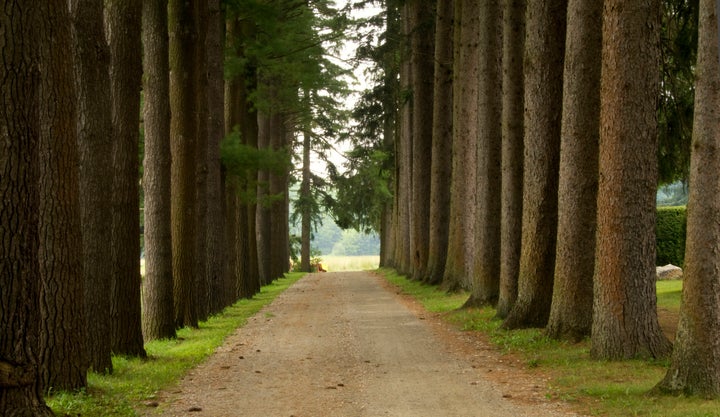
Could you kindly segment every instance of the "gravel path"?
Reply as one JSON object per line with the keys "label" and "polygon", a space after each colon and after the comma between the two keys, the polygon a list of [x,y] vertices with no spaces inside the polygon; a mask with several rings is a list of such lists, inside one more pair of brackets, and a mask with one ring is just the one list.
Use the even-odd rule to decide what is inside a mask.
{"label": "gravel path", "polygon": [[174,389],[159,395],[160,407],[156,410],[147,409],[145,415],[215,417],[256,416],[260,417],[377,416],[434,416],[473,417],[564,416],[574,415],[558,404],[545,401],[541,384],[532,374],[524,376],[507,364],[508,360],[493,349],[456,331],[393,292],[386,282],[370,272],[338,273],[311,274],[296,283],[229,338],[206,363],[196,368]]}

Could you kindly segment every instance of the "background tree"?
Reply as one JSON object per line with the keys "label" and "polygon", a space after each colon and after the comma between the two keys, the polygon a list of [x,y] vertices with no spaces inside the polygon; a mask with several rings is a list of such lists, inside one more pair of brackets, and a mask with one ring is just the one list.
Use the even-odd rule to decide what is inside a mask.
{"label": "background tree", "polygon": [[500,270],[501,192],[501,168],[502,126],[501,122],[502,106],[502,76],[501,72],[502,42],[500,26],[501,17],[500,1],[487,1],[482,3],[480,13],[480,41],[478,45],[480,58],[479,73],[478,134],[475,145],[477,152],[476,179],[477,183],[477,205],[475,218],[474,255],[472,269],[473,286],[471,295],[465,306],[495,305],[498,299]]}
{"label": "background tree", "polygon": [[0,415],[53,416],[52,412],[44,403],[44,399],[35,382],[38,378],[38,360],[36,348],[38,343],[40,327],[40,278],[38,250],[39,236],[38,214],[40,206],[39,195],[39,115],[40,99],[38,86],[41,80],[37,65],[40,41],[49,41],[38,32],[39,25],[48,23],[46,13],[41,13],[36,2],[28,1],[2,2],[3,12],[0,16],[0,26],[8,29],[0,32],[0,104],[0,226],[0,313]]}
{"label": "background tree", "polygon": [[171,192],[170,121],[167,0],[143,1],[142,19],[144,86],[143,124],[144,128],[144,167],[143,172],[144,210],[145,275],[143,283],[143,335],[148,340],[176,337],[174,315],[171,224],[170,213]]}
{"label": "background tree", "polygon": [[541,1],[527,1],[525,53],[524,172],[523,191],[522,242],[518,280],[518,297],[502,326],[508,329],[531,326],[545,327],[550,310],[553,284],[557,225],[557,199],[563,84],[563,68],[567,4],[567,0]]}
{"label": "background tree", "polygon": [[552,303],[546,334],[554,338],[565,338],[578,341],[590,334],[592,319],[593,275],[595,260],[595,243],[598,157],[600,68],[602,21],[602,4],[598,2],[586,2],[570,0],[568,4],[566,52],[565,56],[559,180],[557,248]]}
{"label": "background tree", "polygon": [[480,34],[480,26],[479,22],[480,4],[479,0],[462,0],[455,3],[455,37],[453,89],[453,135],[451,193],[449,235],[446,262],[442,286],[451,291],[470,288],[471,280],[468,274],[471,256],[474,251],[474,212],[476,198],[475,179],[476,150],[478,122],[477,118],[479,71],[478,67],[480,60],[477,46]]}
{"label": "background tree", "polygon": [[716,129],[720,121],[716,110],[720,100],[720,66],[718,54],[718,31],[715,1],[701,1],[700,32],[696,80],[695,113],[688,213],[686,254],[683,275],[683,297],[680,312],[680,318],[673,350],[671,366],[657,388],[662,391],[707,397],[720,397],[720,353],[716,342],[720,331],[718,313],[718,294],[720,290],[719,261],[717,252],[707,249],[714,247],[720,238],[719,203],[716,197],[720,191],[720,184],[716,174],[720,168],[720,161],[717,156],[720,151],[720,137]]}
{"label": "background tree", "polygon": [[429,224],[428,258],[426,275],[420,278],[429,283],[438,284],[442,281],[447,254],[449,219],[448,207],[450,206],[450,189],[448,182],[452,172],[452,154],[453,88],[452,84],[454,47],[453,43],[454,11],[454,0],[437,0],[435,40],[435,55],[432,130],[432,148]]}
{"label": "background tree", "polygon": [[517,294],[521,241],[522,215],[523,143],[524,126],[523,122],[524,100],[523,58],[525,39],[525,0],[503,0],[503,48],[502,69],[503,73],[502,88],[502,136],[501,167],[502,171],[501,210],[500,278],[498,299],[496,313],[499,318],[505,318],[514,304]]}
{"label": "background tree", "polygon": [[659,85],[659,62],[658,39],[660,22],[659,1],[622,1],[609,0],[604,3],[599,156],[599,172],[596,258],[603,261],[596,263],[594,281],[594,298],[591,355],[596,358],[615,359],[638,357],[662,357],[670,352],[670,344],[661,332],[657,318],[655,284],[655,192],[657,181],[657,132],[656,103]]}
{"label": "background tree", "polygon": [[110,305],[112,349],[114,353],[145,357],[142,334],[140,290],[141,283],[140,262],[139,187],[138,183],[139,163],[138,151],[139,144],[140,93],[142,74],[141,23],[142,5],[141,0],[114,0],[108,2],[106,25],[111,54],[111,68],[110,72],[112,103],[111,107],[114,139],[113,150],[113,164],[114,174],[113,189],[112,259],[114,263]]}
{"label": "background tree", "polygon": [[39,181],[40,192],[39,221],[39,251],[40,273],[42,285],[40,293],[41,331],[39,341],[40,374],[39,389],[45,391],[52,389],[69,390],[80,389],[86,385],[87,360],[85,354],[85,321],[83,299],[82,235],[80,228],[79,184],[76,100],[73,67],[72,45],[71,22],[68,8],[45,5],[45,19],[39,29],[50,42],[42,42],[40,50],[40,70],[42,74],[40,88],[40,158]]}
{"label": "background tree", "polygon": [[104,8],[102,3],[90,0],[70,1],[70,9],[73,25],[77,103],[77,123],[80,166],[80,216],[82,229],[85,331],[85,347],[90,369],[100,373],[112,371],[110,332],[110,277],[108,273],[112,268],[111,243],[106,234],[111,227],[112,212],[111,195],[108,191],[112,188],[112,129],[110,103],[110,80],[109,76],[110,52],[105,35],[103,15]]}
{"label": "background tree", "polygon": [[197,123],[196,116],[197,78],[194,65],[187,65],[194,60],[195,45],[197,41],[196,26],[197,15],[195,7],[182,0],[171,0],[168,7],[169,22],[170,103],[172,115],[170,128],[172,159],[171,174],[171,211],[173,270],[174,281],[173,286],[175,318],[176,328],[187,326],[197,327],[198,323],[196,301],[192,293],[194,281],[195,193],[194,181]]}

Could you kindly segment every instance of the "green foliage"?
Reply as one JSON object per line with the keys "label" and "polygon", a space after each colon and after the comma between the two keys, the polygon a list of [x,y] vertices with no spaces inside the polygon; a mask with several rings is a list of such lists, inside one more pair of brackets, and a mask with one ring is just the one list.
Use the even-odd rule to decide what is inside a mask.
{"label": "green foliage", "polygon": [[331,253],[333,255],[355,256],[379,254],[380,250],[380,244],[378,235],[362,233],[352,229],[342,231],[341,239],[333,247]]}
{"label": "green foliage", "polygon": [[142,402],[154,400],[157,392],[173,385],[192,368],[205,360],[223,343],[224,339],[246,323],[248,319],[304,275],[295,273],[262,288],[261,292],[251,299],[244,299],[225,309],[223,313],[201,323],[198,329],[185,328],[178,331],[178,339],[153,341],[146,344],[147,360],[114,356],[113,361],[114,372],[112,375],[88,374],[88,389],[78,393],[62,392],[53,393],[46,400],[57,416],[129,417],[136,415],[134,407],[143,407]]}
{"label": "green foliage", "polygon": [[682,267],[684,263],[686,232],[686,211],[685,207],[661,207],[657,209],[656,232],[656,265],[662,265],[671,264]]}
{"label": "green foliage", "polygon": [[693,125],[695,66],[697,56],[698,16],[699,0],[663,0],[661,39],[661,95],[658,109],[659,137],[658,157],[659,167],[659,184],[667,184],[679,180],[688,179],[690,156],[690,147]]}

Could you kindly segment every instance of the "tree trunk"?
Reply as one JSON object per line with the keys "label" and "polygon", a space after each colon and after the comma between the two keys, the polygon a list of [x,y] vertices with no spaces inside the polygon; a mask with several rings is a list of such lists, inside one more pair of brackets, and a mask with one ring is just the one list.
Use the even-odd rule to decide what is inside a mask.
{"label": "tree trunk", "polygon": [[112,134],[110,80],[109,76],[110,54],[104,31],[103,3],[92,0],[73,0],[70,4],[74,33],[75,69],[77,101],[78,108],[77,115],[78,143],[80,167],[80,216],[82,237],[85,329],[85,348],[89,367],[98,373],[112,372],[110,333],[110,277],[108,271],[112,270],[111,243],[106,235],[112,224],[112,211],[111,194],[107,192],[112,188]]}
{"label": "tree trunk", "polygon": [[299,195],[301,211],[301,252],[300,256],[301,260],[300,271],[307,272],[311,272],[310,257],[311,256],[310,249],[311,243],[312,221],[311,216],[312,212],[311,177],[310,158],[311,138],[310,131],[303,132],[302,163],[302,178]]}
{"label": "tree trunk", "polygon": [[477,307],[485,305],[495,305],[498,301],[500,273],[501,192],[502,102],[502,80],[501,67],[502,53],[501,8],[498,0],[483,2],[480,9],[479,78],[478,135],[476,143],[477,153],[477,206],[475,220],[475,253],[472,270],[473,283],[471,296],[465,304],[466,307]]}
{"label": "tree trunk", "polygon": [[208,145],[208,97],[207,90],[208,84],[207,71],[206,41],[208,12],[207,1],[195,3],[197,39],[194,44],[194,69],[197,82],[196,95],[196,115],[197,125],[195,163],[195,224],[194,285],[193,293],[199,321],[205,321],[209,315],[209,285],[207,271],[207,207]]}
{"label": "tree trunk", "polygon": [[143,2],[143,22],[144,107],[143,111],[145,142],[143,179],[144,193],[144,220],[145,272],[143,292],[143,332],[145,339],[150,340],[176,337],[174,315],[171,226],[171,186],[170,175],[171,171],[168,32],[167,0],[148,0]]}
{"label": "tree trunk", "polygon": [[[39,185],[39,109],[41,102],[39,95],[40,74],[38,70],[38,51],[41,39],[49,45],[50,40],[37,32],[40,25],[48,25],[48,13],[38,7],[38,3],[33,1],[3,2],[3,11],[0,15],[0,26],[6,30],[0,31],[0,304],[0,395],[0,415],[26,417],[54,416],[52,412],[45,404],[42,393],[37,389],[38,369],[37,346],[40,334],[40,294],[41,280],[38,255],[40,194]],[[59,7],[65,7],[60,3],[54,3]]]}
{"label": "tree trunk", "polygon": [[411,56],[412,120],[412,186],[410,220],[410,237],[411,271],[414,279],[424,279],[427,274],[429,230],[432,162],[434,71],[434,41],[435,29],[434,20],[436,0],[415,0],[410,3],[409,18],[411,22],[410,40]]}
{"label": "tree trunk", "polygon": [[600,68],[602,21],[602,3],[570,0],[568,5],[566,53],[565,58],[558,208],[558,232],[554,287],[551,310],[546,332],[551,338],[579,341],[590,334],[592,319],[593,275],[595,260],[595,243],[598,157]]}
{"label": "tree trunk", "polygon": [[478,45],[480,33],[479,16],[481,4],[479,0],[463,0],[456,2],[455,15],[455,55],[453,93],[453,132],[451,194],[449,234],[447,257],[442,286],[449,291],[456,291],[462,289],[470,289],[471,283],[469,267],[472,257],[474,240],[473,235],[476,194],[475,180],[476,146],[478,134],[478,114],[479,54]]}
{"label": "tree trunk", "polygon": [[523,154],[524,150],[523,140],[524,130],[523,116],[524,106],[524,71],[523,59],[525,39],[525,18],[526,0],[503,0],[503,51],[502,112],[501,116],[502,134],[501,167],[502,171],[501,190],[501,209],[500,276],[498,302],[496,308],[497,318],[506,318],[513,306],[517,297],[522,225]]}
{"label": "tree trunk", "polygon": [[600,359],[620,359],[638,357],[664,357],[672,347],[662,333],[657,318],[655,280],[655,193],[657,182],[657,137],[656,106],[659,89],[659,53],[660,1],[621,0],[607,0],[604,6],[599,156],[599,172],[596,259],[602,260],[595,266],[595,282],[591,356]]}
{"label": "tree trunk", "polygon": [[72,50],[71,22],[68,8],[46,5],[46,19],[40,28],[45,38],[53,41],[41,44],[40,70],[43,75],[40,87],[40,156],[39,259],[42,284],[40,294],[41,329],[39,343],[40,379],[38,383],[40,390],[75,390],[86,386],[87,363],[84,344],[85,330],[83,291],[82,236],[80,226],[79,183],[76,100],[72,56],[66,52]]}
{"label": "tree trunk", "polygon": [[210,295],[208,302],[211,315],[220,312],[226,305],[228,301],[233,302],[226,295],[221,284],[225,276],[226,254],[223,236],[225,227],[224,200],[224,192],[222,181],[220,145],[225,135],[224,124],[224,73],[225,19],[220,0],[209,0],[208,5],[208,28],[206,42],[208,89],[208,102],[207,106],[208,120],[207,181],[207,276]]}
{"label": "tree trunk", "polygon": [[435,55],[432,132],[432,148],[429,233],[427,272],[423,278],[426,283],[439,284],[442,280],[447,254],[449,220],[450,192],[448,181],[452,173],[453,74],[453,50],[454,0],[439,0],[437,6],[435,40]]}
{"label": "tree trunk", "polygon": [[527,7],[525,66],[525,104],[524,121],[525,131],[522,238],[517,300],[502,326],[508,329],[524,327],[542,327],[546,325],[551,305],[553,284],[557,225],[557,199],[562,103],[563,69],[567,0],[529,0]]}
{"label": "tree trunk", "polygon": [[198,323],[196,299],[193,295],[195,264],[195,202],[196,194],[194,177],[195,169],[197,123],[196,112],[197,83],[196,68],[193,64],[197,39],[196,26],[197,17],[195,7],[182,0],[170,0],[169,5],[169,29],[170,99],[172,115],[171,124],[171,148],[172,152],[171,185],[172,191],[171,212],[173,259],[175,324],[178,329],[185,326],[197,327]]}
{"label": "tree trunk", "polygon": [[698,59],[697,66],[693,142],[691,160],[690,192],[688,207],[686,252],[683,276],[683,290],[680,317],[671,365],[665,377],[657,387],[661,391],[714,398],[720,397],[720,346],[717,342],[720,335],[720,254],[707,248],[715,248],[720,238],[720,201],[716,198],[720,193],[720,182],[716,174],[720,171],[720,136],[717,130],[720,120],[716,110],[720,102],[720,69],[718,53],[718,30],[714,1],[704,0],[700,2]]}
{"label": "tree trunk", "polygon": [[113,155],[113,166],[114,172],[113,193],[112,258],[114,263],[110,305],[112,349],[114,353],[143,357],[146,355],[143,344],[141,316],[141,302],[139,198],[139,188],[138,184],[139,166],[138,152],[139,144],[140,91],[142,82],[141,27],[142,5],[140,0],[115,0],[108,2],[107,17],[108,40],[111,52],[111,76],[112,118],[114,138]]}
{"label": "tree trunk", "polygon": [[[269,169],[259,169],[257,177],[257,186],[256,233],[258,256],[258,275],[261,285],[265,285],[271,282],[270,273],[270,245],[271,241],[270,218],[270,211],[266,203],[268,197]],[[258,149],[267,149],[270,145],[270,115],[265,111],[258,111],[257,115],[258,119]]]}

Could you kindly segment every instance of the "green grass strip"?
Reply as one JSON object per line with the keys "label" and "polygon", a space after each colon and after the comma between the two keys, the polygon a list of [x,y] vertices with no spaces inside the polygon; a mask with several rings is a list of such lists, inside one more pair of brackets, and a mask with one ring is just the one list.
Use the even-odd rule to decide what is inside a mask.
{"label": "green grass strip", "polygon": [[[379,269],[380,273],[390,282],[420,301],[428,311],[442,312],[444,319],[456,324],[461,330],[483,332],[505,354],[513,354],[522,359],[529,370],[539,372],[549,377],[549,385],[545,394],[547,398],[564,401],[583,415],[599,416],[702,417],[720,417],[720,400],[708,400],[694,397],[649,395],[649,391],[663,378],[669,365],[669,360],[598,361],[590,358],[590,340],[574,343],[554,340],[546,337],[542,329],[525,329],[508,331],[499,328],[502,321],[495,319],[495,310],[490,307],[478,309],[460,309],[469,294],[449,294],[436,287],[409,280],[390,269]],[[659,281],[657,285],[658,307],[677,312],[680,304],[682,281]]]}
{"label": "green grass strip", "polygon": [[143,402],[153,400],[158,391],[176,384],[189,370],[206,360],[224,340],[238,328],[246,324],[247,320],[303,276],[305,273],[292,273],[262,288],[260,292],[251,299],[244,299],[227,308],[220,314],[201,323],[197,329],[185,328],[178,331],[177,339],[152,341],[145,344],[148,356],[146,360],[116,356],[113,359],[114,371],[112,375],[102,375],[91,372],[88,376],[88,388],[80,392],[55,392],[46,399],[49,405],[58,416],[128,417],[137,416],[134,407]]}

